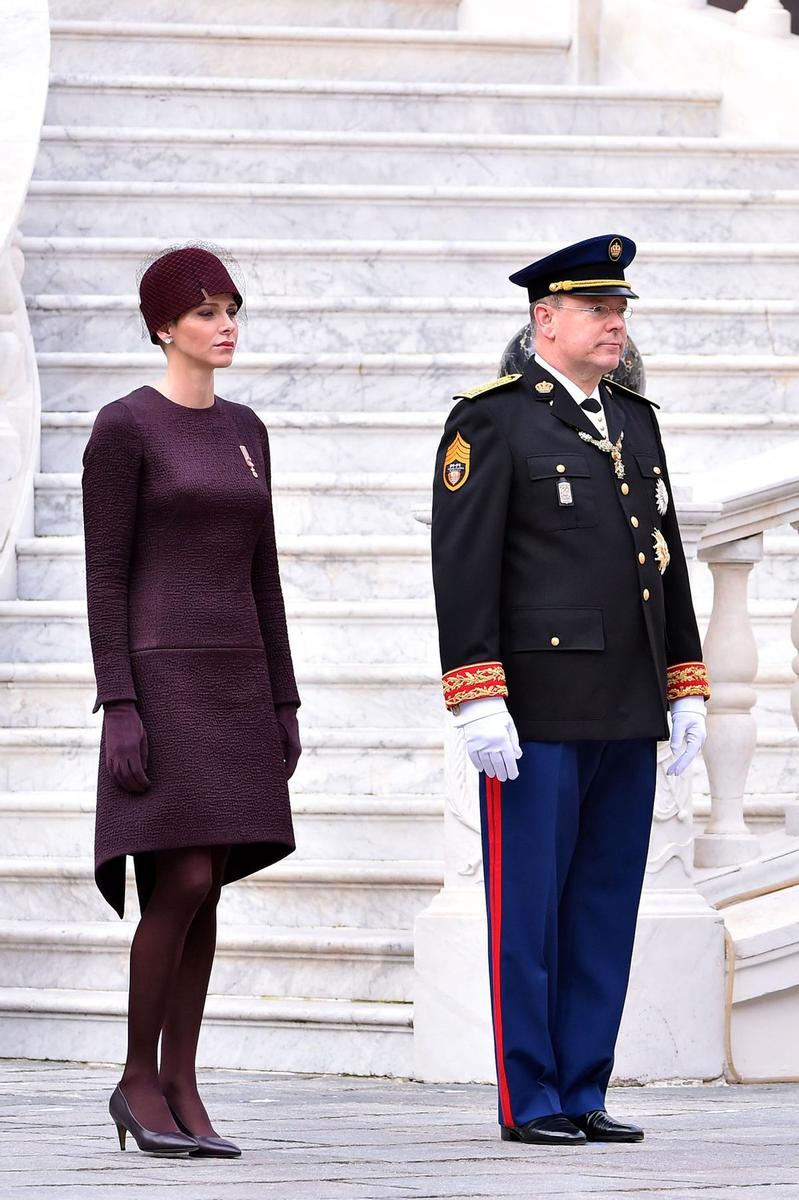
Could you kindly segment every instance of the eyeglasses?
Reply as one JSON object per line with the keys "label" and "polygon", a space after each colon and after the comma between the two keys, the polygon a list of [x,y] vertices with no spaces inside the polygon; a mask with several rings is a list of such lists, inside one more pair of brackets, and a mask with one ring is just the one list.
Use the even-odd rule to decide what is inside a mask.
{"label": "eyeglasses", "polygon": [[598,321],[606,321],[610,315],[622,317],[621,318],[626,321],[632,316],[633,310],[629,305],[619,308],[612,307],[605,304],[598,304],[586,307],[580,306],[571,306],[563,304],[558,304],[557,308],[580,312],[592,317]]}

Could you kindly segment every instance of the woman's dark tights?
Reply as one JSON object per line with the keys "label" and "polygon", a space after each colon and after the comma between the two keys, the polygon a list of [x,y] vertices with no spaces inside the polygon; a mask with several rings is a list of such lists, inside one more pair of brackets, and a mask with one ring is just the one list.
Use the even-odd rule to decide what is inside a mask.
{"label": "woman's dark tights", "polygon": [[[228,847],[197,847],[160,851],[155,856],[155,884],[143,912],[131,946],[127,1058],[120,1084],[135,1116],[147,1128],[160,1132],[177,1129],[166,1103],[168,1099],[192,1133],[209,1136],[214,1132],[197,1090],[195,1074],[195,1056],[216,942],[216,913]],[[161,1065],[158,1069],[158,1036],[161,1040]]]}

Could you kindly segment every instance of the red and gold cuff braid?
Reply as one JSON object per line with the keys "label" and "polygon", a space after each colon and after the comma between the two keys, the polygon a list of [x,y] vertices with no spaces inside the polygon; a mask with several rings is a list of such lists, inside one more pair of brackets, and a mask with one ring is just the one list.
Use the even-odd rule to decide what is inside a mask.
{"label": "red and gold cuff braid", "polygon": [[504,669],[501,663],[496,661],[464,665],[445,673],[442,678],[445,704],[449,708],[470,700],[494,696],[506,697],[508,693]]}
{"label": "red and gold cuff braid", "polygon": [[707,669],[703,662],[691,662],[672,665],[667,668],[667,698],[668,702],[689,696],[702,696],[708,700],[711,694]]}

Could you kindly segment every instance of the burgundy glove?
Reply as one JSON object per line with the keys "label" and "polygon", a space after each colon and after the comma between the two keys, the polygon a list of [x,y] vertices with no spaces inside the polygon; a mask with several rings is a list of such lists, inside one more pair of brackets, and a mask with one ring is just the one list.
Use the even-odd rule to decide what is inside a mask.
{"label": "burgundy glove", "polygon": [[278,720],[286,771],[287,779],[293,775],[302,751],[297,716],[297,706],[293,704],[282,704],[276,706],[276,715]]}
{"label": "burgundy glove", "polygon": [[148,746],[147,737],[135,703],[131,701],[115,701],[104,705],[105,755],[106,767],[118,785],[125,790],[136,793],[142,792],[151,785],[145,773],[148,759]]}

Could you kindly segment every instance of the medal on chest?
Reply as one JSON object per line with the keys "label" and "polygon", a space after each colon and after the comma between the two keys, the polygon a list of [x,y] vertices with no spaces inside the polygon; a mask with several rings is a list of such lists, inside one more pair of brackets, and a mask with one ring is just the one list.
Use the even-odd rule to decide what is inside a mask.
{"label": "medal on chest", "polygon": [[622,447],[624,432],[621,432],[617,440],[614,444],[607,438],[596,438],[578,429],[578,436],[585,442],[594,446],[599,450],[610,455],[616,477],[620,480],[625,479],[625,468],[622,459]]}
{"label": "medal on chest", "polygon": [[257,478],[258,474],[253,461],[246,446],[240,443],[239,448],[250,471],[253,477]]}

